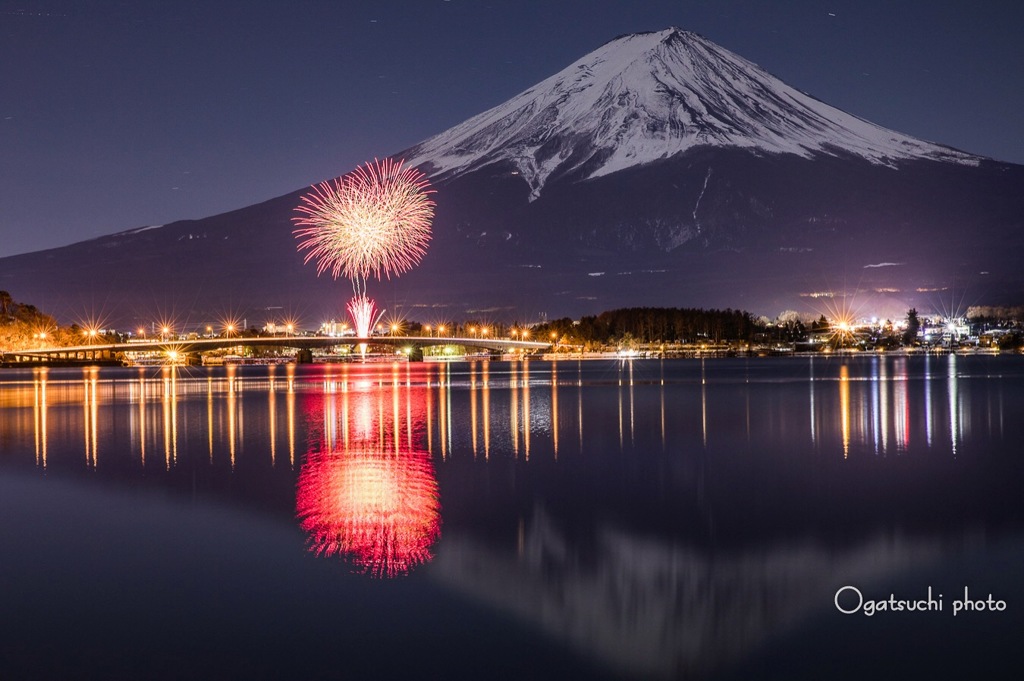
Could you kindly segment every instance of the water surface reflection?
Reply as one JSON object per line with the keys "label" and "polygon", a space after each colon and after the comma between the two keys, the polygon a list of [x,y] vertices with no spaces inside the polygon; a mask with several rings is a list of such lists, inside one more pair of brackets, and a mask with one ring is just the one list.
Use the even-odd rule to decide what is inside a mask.
{"label": "water surface reflection", "polygon": [[[397,587],[415,615],[407,631],[451,631],[415,604],[439,584],[448,596],[435,607],[455,621],[476,616],[478,642],[498,646],[514,625],[541,632],[553,647],[578,656],[586,676],[597,666],[628,676],[711,676],[747,662],[811,625],[830,631],[844,623],[830,620],[833,592],[846,582],[886,589],[932,584],[951,591],[964,583],[1013,595],[1021,591],[995,549],[1019,541],[1024,523],[1024,473],[1019,446],[1024,440],[1024,361],[1016,357],[864,357],[607,362],[544,362],[137,369],[15,370],[0,376],[0,476],[25,475],[92,486],[109,483],[155,497],[169,493],[197,504],[229,504],[255,517],[272,517],[316,554],[306,558],[341,580],[358,580],[369,601]],[[953,633],[908,626],[907,640],[971,652]],[[941,572],[960,563],[975,565],[970,573]],[[854,631],[852,641],[866,646],[871,631]],[[142,532],[126,544],[143,548],[149,540]],[[460,672],[456,656],[444,672]]]}
{"label": "water surface reflection", "polygon": [[321,409],[312,399],[307,406],[312,443],[298,478],[296,509],[302,528],[310,534],[311,549],[322,555],[344,554],[362,571],[377,577],[396,577],[431,559],[431,548],[440,533],[440,508],[437,483],[430,454],[417,447],[425,428],[427,387],[411,387],[411,372],[401,373],[396,365],[388,382],[346,372],[338,379],[326,378]]}

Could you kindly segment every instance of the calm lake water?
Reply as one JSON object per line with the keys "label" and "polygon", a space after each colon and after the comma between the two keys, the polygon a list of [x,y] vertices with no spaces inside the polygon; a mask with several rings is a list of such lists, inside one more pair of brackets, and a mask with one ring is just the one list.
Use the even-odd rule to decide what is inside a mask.
{"label": "calm lake water", "polygon": [[[0,678],[224,679],[475,678],[991,678],[1021,669],[1024,619],[1024,356],[852,357],[801,358],[183,368],[2,370],[0,378]],[[927,599],[929,586],[943,610],[842,614],[864,601]],[[967,587],[971,601],[994,598],[984,611],[952,611]]]}

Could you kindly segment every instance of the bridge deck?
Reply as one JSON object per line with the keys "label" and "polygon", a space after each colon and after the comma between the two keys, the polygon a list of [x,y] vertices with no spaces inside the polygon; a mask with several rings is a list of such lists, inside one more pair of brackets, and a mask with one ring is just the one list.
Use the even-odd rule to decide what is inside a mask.
{"label": "bridge deck", "polygon": [[306,350],[329,347],[362,345],[407,347],[418,348],[457,345],[466,347],[497,351],[517,350],[534,352],[551,348],[551,343],[532,341],[487,338],[396,336],[373,336],[368,338],[294,335],[288,336],[178,339],[170,340],[135,341],[125,343],[95,344],[67,347],[46,347],[0,354],[0,362],[9,363],[42,362],[55,359],[90,361],[106,359],[111,360],[124,353],[153,352],[188,354],[200,354],[206,351],[235,347],[283,347]]}

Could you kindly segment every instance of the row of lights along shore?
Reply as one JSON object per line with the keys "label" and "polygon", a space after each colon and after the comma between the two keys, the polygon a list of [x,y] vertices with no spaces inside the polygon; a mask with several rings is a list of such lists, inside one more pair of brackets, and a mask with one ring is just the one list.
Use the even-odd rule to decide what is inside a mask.
{"label": "row of lights along shore", "polygon": [[[169,325],[155,326],[149,331],[144,327],[138,327],[135,331],[135,337],[141,339],[158,336],[161,340],[168,340],[176,337],[174,328]],[[457,327],[453,328],[444,324],[423,324],[421,328],[423,337],[442,337],[451,332],[457,331]],[[472,338],[489,338],[492,332],[490,327],[471,325],[464,328]],[[82,336],[90,341],[108,333],[106,330],[90,327],[82,330]],[[507,332],[511,339],[529,339],[530,329],[513,327]],[[233,322],[222,325],[219,335],[229,336],[243,330]],[[283,332],[287,335],[296,335],[296,327],[292,322],[280,326],[274,325],[273,333]],[[377,333],[383,333],[387,328],[392,336],[399,335],[402,329],[400,324],[392,324],[388,327],[378,324],[376,328]],[[346,322],[339,325],[341,335],[351,335],[350,327]],[[49,337],[45,331],[32,335],[35,340],[44,341]],[[205,333],[208,337],[215,335],[215,326],[205,325]]]}

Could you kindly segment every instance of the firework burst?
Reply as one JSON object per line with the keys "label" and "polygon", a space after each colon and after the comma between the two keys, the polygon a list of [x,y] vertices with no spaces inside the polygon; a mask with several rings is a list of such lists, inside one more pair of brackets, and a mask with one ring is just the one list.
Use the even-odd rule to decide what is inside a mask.
{"label": "firework burst", "polygon": [[430,229],[435,204],[430,197],[433,192],[425,176],[414,168],[405,168],[402,161],[384,159],[360,167],[346,176],[314,186],[312,192],[304,196],[296,210],[300,215],[294,218],[296,238],[301,240],[298,249],[306,252],[305,263],[316,260],[318,274],[328,271],[336,278],[343,276],[352,280],[357,295],[364,289],[366,279],[372,275],[379,280],[402,274],[420,262],[430,239]]}

